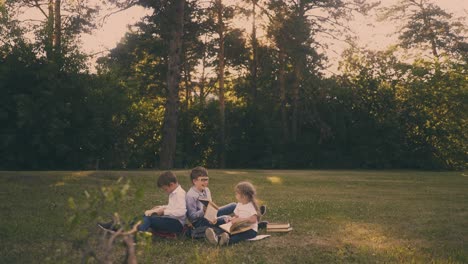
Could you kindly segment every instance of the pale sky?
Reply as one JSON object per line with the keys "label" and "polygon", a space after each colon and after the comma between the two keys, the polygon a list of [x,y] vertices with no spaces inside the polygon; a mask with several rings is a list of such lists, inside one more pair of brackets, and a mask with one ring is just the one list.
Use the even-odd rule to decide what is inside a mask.
{"label": "pale sky", "polygon": [[[83,51],[90,54],[96,53],[114,48],[128,30],[128,26],[137,22],[150,11],[137,6],[125,11],[110,16],[102,27],[94,31],[92,35],[83,35],[81,39],[83,43]],[[367,46],[372,49],[383,49],[396,42],[396,36],[391,36],[391,33],[396,29],[394,24],[390,22],[376,22],[374,17],[366,17],[358,16],[355,21],[350,22],[349,26],[357,35],[358,43],[363,46]],[[434,0],[432,1],[450,13],[452,13],[457,17],[468,17],[468,0]],[[323,40],[330,46],[326,53],[330,60],[331,65],[330,70],[336,72],[336,63],[342,51],[347,44],[329,40]],[[251,29],[251,25],[248,19],[244,18],[236,24],[239,27],[244,27],[248,33]],[[388,6],[397,3],[399,0],[381,0],[381,6]],[[262,33],[258,32],[261,38]]]}

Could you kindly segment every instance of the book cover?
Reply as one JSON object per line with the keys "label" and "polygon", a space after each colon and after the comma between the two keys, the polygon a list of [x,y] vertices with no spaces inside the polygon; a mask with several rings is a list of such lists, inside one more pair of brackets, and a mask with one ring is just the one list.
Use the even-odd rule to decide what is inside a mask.
{"label": "book cover", "polygon": [[245,220],[246,221],[240,221],[234,224],[231,223],[233,222],[229,222],[225,224],[218,226],[222,229],[232,235],[235,234],[244,232],[251,229],[251,223]]}
{"label": "book cover", "polygon": [[200,199],[198,200],[204,204],[206,209],[203,217],[212,223],[216,223],[217,219],[217,215],[219,208],[214,202],[204,199]]}

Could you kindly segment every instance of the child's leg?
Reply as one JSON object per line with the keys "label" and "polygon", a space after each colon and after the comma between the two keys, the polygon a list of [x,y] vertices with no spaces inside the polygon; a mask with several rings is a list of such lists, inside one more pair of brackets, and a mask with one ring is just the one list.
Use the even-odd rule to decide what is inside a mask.
{"label": "child's leg", "polygon": [[182,224],[176,219],[171,218],[167,217],[155,216],[151,216],[151,222],[150,227],[155,231],[163,231],[173,233],[178,233],[182,232],[183,228]]}
{"label": "child's leg", "polygon": [[202,227],[202,226],[211,227],[218,227],[218,226],[226,223],[225,218],[223,217],[218,217],[217,220],[216,224],[214,224],[210,223],[207,219],[203,218],[197,220],[196,222],[192,223],[195,228]]}
{"label": "child's leg", "polygon": [[233,213],[235,208],[237,204],[235,203],[232,203],[225,205],[219,208],[218,211],[217,216],[229,215]]}
{"label": "child's leg", "polygon": [[205,226],[212,226],[212,225],[208,220],[204,218],[201,218],[196,221],[197,222],[192,223],[195,228]]}
{"label": "child's leg", "polygon": [[225,215],[223,216],[217,217],[217,221],[215,225],[212,225],[218,227],[221,225],[226,224],[226,217]]}
{"label": "child's leg", "polygon": [[143,222],[139,225],[137,229],[139,230],[137,231],[147,231],[151,225],[151,216],[143,216]]}
{"label": "child's leg", "polygon": [[237,243],[241,241],[242,241],[253,238],[257,236],[257,232],[251,229],[251,230],[246,231],[241,233],[236,234],[231,236],[229,240],[229,245]]}

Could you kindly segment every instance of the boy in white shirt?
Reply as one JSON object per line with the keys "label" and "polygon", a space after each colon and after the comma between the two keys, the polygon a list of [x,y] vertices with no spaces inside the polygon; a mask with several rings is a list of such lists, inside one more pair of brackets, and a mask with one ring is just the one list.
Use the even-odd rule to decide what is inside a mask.
{"label": "boy in white shirt", "polygon": [[169,200],[167,205],[153,207],[152,209],[146,210],[143,218],[143,222],[138,226],[138,231],[147,231],[150,227],[154,231],[161,231],[173,233],[178,233],[182,232],[186,217],[186,201],[185,199],[186,193],[178,183],[177,179],[174,173],[170,171],[166,171],[159,176],[157,183],[158,187],[165,191],[169,196]]}

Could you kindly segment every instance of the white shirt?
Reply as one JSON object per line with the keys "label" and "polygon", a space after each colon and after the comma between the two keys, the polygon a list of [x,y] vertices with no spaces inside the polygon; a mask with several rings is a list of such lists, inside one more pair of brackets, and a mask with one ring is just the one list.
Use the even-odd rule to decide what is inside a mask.
{"label": "white shirt", "polygon": [[183,188],[179,185],[174,191],[169,194],[169,200],[168,205],[165,206],[164,212],[164,216],[166,216],[177,219],[183,225],[185,224],[186,216],[186,199],[185,201],[186,192],[182,189]]}
{"label": "white shirt", "polygon": [[[252,202],[246,203],[248,204],[237,203],[236,207],[234,210],[234,214],[238,216],[240,218],[248,218],[252,216],[253,215],[257,215],[257,211],[256,211],[254,206]],[[251,227],[254,231],[258,232],[258,220],[256,220],[256,222],[251,225]]]}

